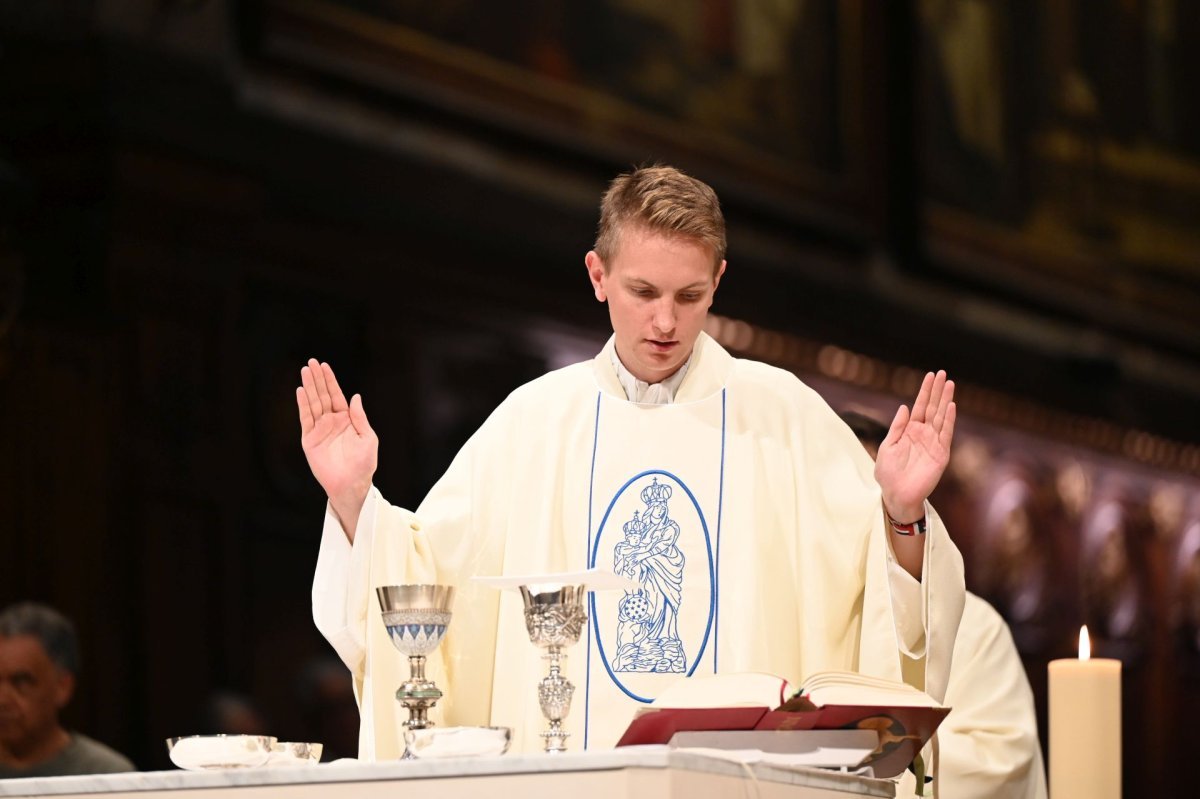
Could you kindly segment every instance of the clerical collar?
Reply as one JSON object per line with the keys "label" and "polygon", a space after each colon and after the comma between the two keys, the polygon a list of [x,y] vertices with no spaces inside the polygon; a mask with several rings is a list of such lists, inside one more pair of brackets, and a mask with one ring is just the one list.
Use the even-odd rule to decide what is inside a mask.
{"label": "clerical collar", "polygon": [[683,380],[690,364],[690,359],[670,377],[658,383],[650,384],[635,377],[624,365],[619,358],[614,345],[611,351],[611,360],[619,381],[629,401],[645,404],[673,404],[675,394]]}

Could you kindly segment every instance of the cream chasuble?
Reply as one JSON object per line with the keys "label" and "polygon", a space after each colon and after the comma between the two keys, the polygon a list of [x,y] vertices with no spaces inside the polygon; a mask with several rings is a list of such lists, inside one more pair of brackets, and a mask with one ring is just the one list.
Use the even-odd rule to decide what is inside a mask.
{"label": "cream chasuble", "polygon": [[[567,724],[569,749],[612,747],[637,709],[688,674],[751,671],[774,673],[796,684],[815,670],[851,669],[900,680],[900,644],[889,584],[890,547],[872,462],[851,432],[819,396],[788,372],[733,357],[702,333],[672,405],[628,403],[612,366],[612,340],[594,361],[557,370],[514,391],[467,443],[415,514],[387,504],[374,488],[364,506],[352,548],[334,517],[328,513],[313,589],[314,619],[354,674],[362,718],[360,758],[394,759],[403,749],[398,733],[406,714],[393,696],[408,667],[387,638],[373,590],[377,585],[433,581],[453,584],[459,589],[446,639],[427,667],[446,695],[430,715],[441,725],[510,725],[516,751],[540,750],[544,723],[534,689],[546,666],[526,635],[520,596],[470,582],[471,576],[568,571],[595,565],[629,575],[639,589],[590,594],[588,631],[568,652],[564,673],[577,687]],[[930,508],[923,580],[915,589],[918,638],[924,628],[925,691],[942,697],[963,599],[962,558]]]}
{"label": "cream chasuble", "polygon": [[585,744],[613,746],[629,721],[603,709],[653,701],[666,686],[685,675],[716,673],[718,659],[715,642],[719,604],[718,584],[725,440],[725,389],[707,397],[673,404],[640,405],[597,392],[595,450],[589,488],[588,565],[609,569],[638,583],[638,590],[592,593],[590,598],[585,681],[582,685]]}

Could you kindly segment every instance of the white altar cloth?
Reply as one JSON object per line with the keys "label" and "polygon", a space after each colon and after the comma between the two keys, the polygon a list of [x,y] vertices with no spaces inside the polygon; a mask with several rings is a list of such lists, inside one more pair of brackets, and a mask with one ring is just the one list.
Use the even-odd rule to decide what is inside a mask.
{"label": "white altar cloth", "polygon": [[353,761],[300,767],[188,772],[179,770],[65,777],[0,780],[0,797],[52,796],[145,799],[256,799],[269,796],[296,799],[323,797],[392,797],[415,790],[438,799],[463,799],[485,795],[519,796],[523,799],[619,799],[650,796],[692,799],[697,796],[817,799],[843,799],[849,796],[894,797],[894,783],[825,770],[754,763],[745,764],[702,753],[651,746],[548,755],[534,754],[479,758],[362,763]]}

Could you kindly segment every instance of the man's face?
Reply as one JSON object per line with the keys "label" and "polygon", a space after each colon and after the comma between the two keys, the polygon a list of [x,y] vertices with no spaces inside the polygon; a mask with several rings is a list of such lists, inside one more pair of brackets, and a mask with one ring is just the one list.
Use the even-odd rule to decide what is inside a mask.
{"label": "man's face", "polygon": [[0,746],[15,750],[20,750],[37,742],[57,729],[59,712],[70,698],[74,683],[73,676],[53,662],[38,639],[32,636],[19,635],[11,637],[0,636]]}
{"label": "man's face", "polygon": [[714,275],[712,252],[697,241],[630,228],[622,231],[616,252],[607,264],[592,250],[585,260],[597,300],[608,303],[619,359],[635,377],[648,383],[657,383],[673,375],[690,357],[696,339],[703,328],[714,293],[725,268],[724,260]]}

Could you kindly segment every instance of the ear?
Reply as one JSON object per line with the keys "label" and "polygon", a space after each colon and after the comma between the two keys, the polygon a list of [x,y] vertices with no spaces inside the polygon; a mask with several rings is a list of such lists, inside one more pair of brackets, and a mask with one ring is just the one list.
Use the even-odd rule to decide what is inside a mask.
{"label": "ear", "polygon": [[596,299],[600,302],[605,302],[607,298],[605,286],[606,272],[605,266],[602,259],[594,250],[590,250],[585,257],[585,264],[587,268],[589,279],[592,285]]}
{"label": "ear", "polygon": [[73,695],[75,688],[75,676],[65,669],[60,668],[57,675],[54,693],[55,706],[58,710],[62,710],[70,701]]}
{"label": "ear", "polygon": [[715,292],[726,269],[727,261],[723,259],[715,275],[713,288]]}

